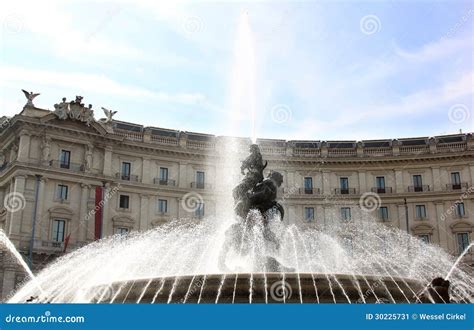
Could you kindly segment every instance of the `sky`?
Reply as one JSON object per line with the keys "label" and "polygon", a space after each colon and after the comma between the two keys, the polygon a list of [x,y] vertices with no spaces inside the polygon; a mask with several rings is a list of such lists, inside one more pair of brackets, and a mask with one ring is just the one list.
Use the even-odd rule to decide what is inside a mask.
{"label": "sky", "polygon": [[[234,1],[153,1],[149,0],[81,1],[30,1],[17,0],[0,2],[0,115],[11,116],[20,112],[26,101],[21,89],[42,93],[34,101],[37,107],[51,109],[65,96],[69,101],[82,94],[85,104],[92,104],[97,119],[103,117],[101,107],[118,111],[114,119],[150,126],[213,134],[292,140],[353,140],[432,136],[474,131],[473,95],[474,85],[473,41],[474,35],[474,3],[470,1]],[[248,23],[243,40],[241,35],[243,21]]]}

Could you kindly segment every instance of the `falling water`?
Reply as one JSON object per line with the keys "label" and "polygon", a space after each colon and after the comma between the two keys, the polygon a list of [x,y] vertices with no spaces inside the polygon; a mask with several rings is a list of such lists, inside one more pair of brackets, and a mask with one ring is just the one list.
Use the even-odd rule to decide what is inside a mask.
{"label": "falling water", "polygon": [[449,271],[445,278],[447,280],[449,279],[452,273],[456,268],[458,264],[471,248],[472,247],[474,246],[474,243],[471,243],[460,255],[455,262]]}
{"label": "falling water", "polygon": [[30,269],[19,252],[16,249],[14,245],[7,236],[3,230],[0,230],[0,247],[4,247],[15,259],[22,267],[39,290],[43,293],[43,291],[35,276]]}

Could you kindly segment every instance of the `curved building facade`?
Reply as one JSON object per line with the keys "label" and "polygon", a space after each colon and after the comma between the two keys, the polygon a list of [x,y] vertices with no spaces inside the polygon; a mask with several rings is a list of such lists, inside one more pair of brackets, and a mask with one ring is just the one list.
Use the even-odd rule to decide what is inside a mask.
{"label": "curved building facade", "polygon": [[[2,119],[0,126],[0,226],[21,253],[31,260],[34,269],[39,269],[58,256],[102,237],[149,229],[177,218],[191,218],[198,222],[203,217],[215,215],[219,206],[216,200],[222,190],[221,179],[225,172],[222,151],[230,138],[144,126],[110,119],[94,120],[91,110],[82,104],[62,101],[53,111],[27,106],[16,116]],[[293,141],[262,139],[257,141],[264,157],[269,163],[267,170],[279,170],[285,177],[279,196],[285,209],[285,223],[322,228],[336,221],[349,221],[361,216],[401,229],[426,241],[440,246],[453,255],[459,255],[473,240],[474,208],[472,195],[474,178],[474,139],[470,133],[444,136],[364,141]],[[8,252],[2,251],[0,271],[0,289],[4,300],[26,276]],[[469,252],[462,260],[472,266],[474,258]],[[239,139],[244,153],[251,140]],[[185,199],[196,198],[190,207]]]}

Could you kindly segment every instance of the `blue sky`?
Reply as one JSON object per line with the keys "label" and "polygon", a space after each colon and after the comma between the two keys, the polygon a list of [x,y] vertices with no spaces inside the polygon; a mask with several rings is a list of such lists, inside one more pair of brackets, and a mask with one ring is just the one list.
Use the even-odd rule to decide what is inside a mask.
{"label": "blue sky", "polygon": [[248,14],[255,51],[255,81],[254,93],[256,136],[268,138],[325,140],[390,138],[435,135],[474,131],[473,99],[474,85],[473,49],[474,9],[473,1],[256,1],[252,2],[224,1],[54,1],[26,1],[17,0],[0,3],[1,34],[0,93],[0,115],[12,115],[20,111],[25,102],[21,88],[42,93],[34,102],[39,107],[51,109],[64,96],[70,99],[82,94],[85,104],[93,103],[97,120],[102,116],[101,106],[118,111],[116,119],[145,125],[224,135],[250,136],[252,125],[248,109],[244,107],[237,116],[231,114],[232,74],[242,50],[235,41],[242,11]]}

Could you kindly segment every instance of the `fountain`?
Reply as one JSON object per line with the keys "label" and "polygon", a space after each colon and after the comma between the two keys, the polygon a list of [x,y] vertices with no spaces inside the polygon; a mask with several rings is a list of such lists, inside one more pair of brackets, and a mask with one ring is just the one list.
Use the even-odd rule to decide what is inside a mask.
{"label": "fountain", "polygon": [[[250,146],[250,156],[242,162],[243,181],[222,196],[223,211],[214,217],[207,217],[199,222],[186,219],[177,219],[145,232],[133,232],[125,236],[115,235],[89,244],[57,259],[15,292],[8,302],[13,303],[32,301],[43,303],[301,303],[398,303],[437,302],[448,293],[452,302],[472,303],[474,299],[474,279],[458,266],[458,261],[438,247],[424,242],[398,229],[380,224],[365,213],[345,223],[335,216],[326,215],[325,226],[307,226],[285,225],[283,208],[276,199],[276,192],[283,179],[281,174],[273,172],[265,179],[262,171],[267,167],[256,144]],[[225,172],[236,168],[235,144],[227,144],[223,167]],[[248,16],[244,15],[245,26],[244,35],[249,35]],[[255,64],[251,51],[243,62]],[[255,119],[252,123],[252,139],[255,144]],[[448,274],[444,280],[432,279]],[[242,82],[249,82],[241,76],[237,75]],[[238,38],[246,45],[247,39]],[[9,251],[16,252],[11,244]],[[251,117],[255,116],[253,107]]]}
{"label": "fountain", "polygon": [[[40,272],[33,281],[27,283],[8,301],[14,303],[27,301],[34,297],[36,302],[157,303],[381,303],[445,302],[447,298],[452,302],[474,302],[474,282],[471,276],[457,267],[458,262],[438,247],[423,242],[395,228],[391,228],[369,219],[360,219],[345,223],[335,220],[324,230],[285,225],[281,220],[283,214],[281,206],[275,199],[275,192],[281,181],[281,175],[274,171],[264,180],[263,175],[264,164],[257,146],[251,146],[252,153],[243,163],[244,179],[234,190],[236,216],[229,223],[215,218],[207,218],[198,223],[183,218],[146,232],[106,238],[65,255]],[[430,281],[441,274],[448,274],[449,282],[441,278]],[[341,237],[341,233],[351,234],[350,245],[347,238]]]}

